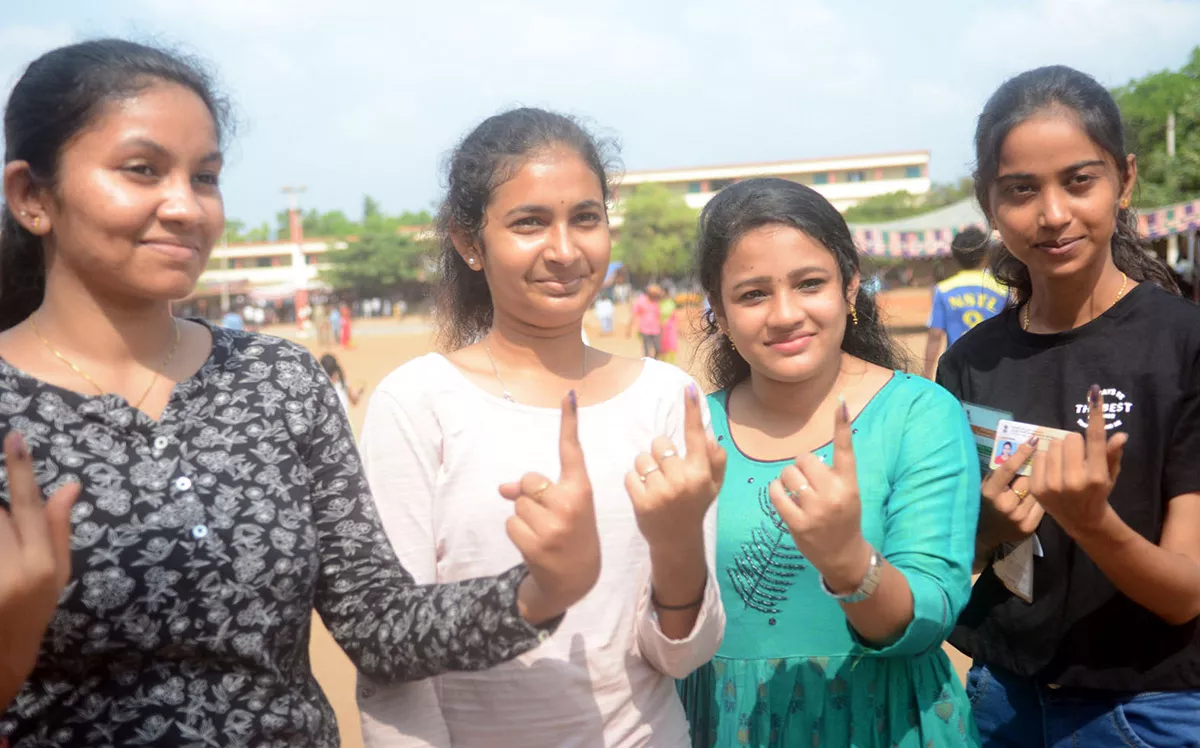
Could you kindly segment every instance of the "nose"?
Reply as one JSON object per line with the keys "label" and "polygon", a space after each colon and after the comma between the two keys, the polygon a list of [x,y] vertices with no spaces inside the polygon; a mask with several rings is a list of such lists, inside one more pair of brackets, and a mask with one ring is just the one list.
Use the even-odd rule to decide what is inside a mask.
{"label": "nose", "polygon": [[544,255],[547,261],[559,265],[570,266],[577,260],[581,253],[573,238],[568,221],[564,221],[555,224],[554,229],[547,233],[547,244],[544,250]]}
{"label": "nose", "polygon": [[794,327],[805,319],[806,313],[796,294],[792,293],[785,282],[783,292],[777,292],[772,296],[769,307],[768,320],[768,326],[782,328]]}
{"label": "nose", "polygon": [[1040,206],[1039,223],[1041,227],[1049,229],[1060,229],[1069,223],[1071,218],[1069,207],[1069,198],[1062,189],[1051,188],[1044,191]]}
{"label": "nose", "polygon": [[199,222],[203,216],[204,211],[197,197],[189,176],[179,175],[163,181],[163,193],[158,212],[159,218],[165,223],[173,223],[189,225]]}

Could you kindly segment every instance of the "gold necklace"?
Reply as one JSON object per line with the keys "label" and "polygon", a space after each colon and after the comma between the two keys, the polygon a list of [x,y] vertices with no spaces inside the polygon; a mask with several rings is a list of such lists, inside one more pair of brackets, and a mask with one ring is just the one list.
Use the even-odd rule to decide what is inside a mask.
{"label": "gold necklace", "polygon": [[[102,395],[107,394],[105,390],[98,385],[95,380],[58,350],[40,333],[31,315],[29,321],[31,328],[35,334],[48,350],[77,374],[86,381]],[[133,407],[139,409],[157,382],[160,370],[165,370],[172,361],[180,341],[180,329],[176,319],[172,316],[172,321],[175,334],[174,342],[170,351],[159,369],[154,370],[152,379],[145,391]]]}
{"label": "gold necklace", "polygon": [[[500,385],[502,390],[502,398],[510,402],[517,402],[505,384],[498,370],[497,366],[490,349],[490,332],[484,339],[485,349],[495,377]],[[580,400],[583,390],[584,380],[586,379],[587,371],[587,350],[588,346],[584,344],[582,362],[582,371],[579,389],[576,391],[576,401]]]}
{"label": "gold necklace", "polygon": [[[1114,300],[1113,305],[1115,305],[1123,296],[1127,288],[1128,278],[1127,274],[1123,273],[1123,283]],[[1023,317],[1023,330],[1028,332],[1029,326],[1029,311],[1030,303],[1027,301],[1025,305]]]}

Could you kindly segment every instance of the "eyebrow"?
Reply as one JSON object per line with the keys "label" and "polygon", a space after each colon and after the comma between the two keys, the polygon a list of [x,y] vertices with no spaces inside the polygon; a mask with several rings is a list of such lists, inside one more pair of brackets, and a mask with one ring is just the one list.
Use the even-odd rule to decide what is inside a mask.
{"label": "eyebrow", "polygon": [[[521,204],[511,209],[505,214],[505,218],[521,213],[542,213],[551,212],[551,208],[545,205],[535,204]],[[576,211],[584,209],[603,209],[603,203],[593,199],[589,199],[578,203],[572,206],[572,210]]]}
{"label": "eyebrow", "polygon": [[[1066,167],[1058,172],[1061,174],[1073,172],[1085,168],[1093,166],[1104,166],[1105,162],[1098,159],[1077,162]],[[1012,173],[1001,175],[997,177],[997,181],[1001,182],[1006,181],[1017,181],[1032,180],[1036,179],[1036,175],[1029,173]]]}
{"label": "eyebrow", "polygon": [[[132,138],[121,145],[129,147],[139,147],[148,149],[163,157],[170,157],[171,155],[167,149],[155,141],[145,138]],[[213,163],[223,163],[223,154],[219,151],[212,151],[204,156],[200,162],[206,164]]]}
{"label": "eyebrow", "polygon": [[[745,286],[768,284],[774,279],[770,276],[757,276],[750,278],[744,279],[736,283],[732,288],[735,290]],[[815,273],[827,273],[828,269],[818,266],[805,266],[788,272],[788,278]]]}

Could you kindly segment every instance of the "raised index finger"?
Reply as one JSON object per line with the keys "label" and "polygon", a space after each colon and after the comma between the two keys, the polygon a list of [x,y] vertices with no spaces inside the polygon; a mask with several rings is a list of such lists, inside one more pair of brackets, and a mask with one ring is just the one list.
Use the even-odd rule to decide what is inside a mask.
{"label": "raised index finger", "polygon": [[848,407],[844,398],[839,396],[835,414],[835,421],[832,462],[834,472],[843,478],[856,478],[856,458],[853,450],[852,435]]}
{"label": "raised index finger", "polygon": [[1089,411],[1088,424],[1086,432],[1086,459],[1088,471],[1103,472],[1103,477],[1108,478],[1106,421],[1104,413],[1104,403],[1102,393],[1099,385],[1093,384],[1089,389],[1088,397],[1089,403]]}
{"label": "raised index finger", "polygon": [[707,459],[707,446],[708,436],[704,425],[699,398],[699,391],[696,383],[691,383],[686,387],[684,428],[687,453],[688,459]]}
{"label": "raised index finger", "polygon": [[585,485],[588,479],[583,451],[578,434],[578,409],[576,392],[572,389],[563,400],[559,447],[561,468],[559,482],[561,484]]}
{"label": "raised index finger", "polygon": [[13,429],[5,438],[3,444],[8,479],[10,498],[10,510],[13,524],[18,535],[24,543],[48,541],[48,530],[44,515],[44,503],[42,493],[34,475],[32,461],[28,448],[21,434]]}

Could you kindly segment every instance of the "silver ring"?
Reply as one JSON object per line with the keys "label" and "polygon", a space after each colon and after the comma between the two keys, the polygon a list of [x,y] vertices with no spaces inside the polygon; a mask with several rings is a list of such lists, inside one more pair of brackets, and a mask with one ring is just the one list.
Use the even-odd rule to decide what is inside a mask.
{"label": "silver ring", "polygon": [[795,491],[785,487],[785,492],[790,498],[794,500],[798,499],[801,492],[809,490],[810,486],[806,483],[802,483]]}
{"label": "silver ring", "polygon": [[654,465],[648,469],[644,472],[639,474],[640,481],[644,483],[647,479],[648,476],[660,469],[658,465]]}
{"label": "silver ring", "polygon": [[678,455],[677,451],[673,449],[669,449],[664,451],[659,459],[666,459],[672,457],[674,457]]}

